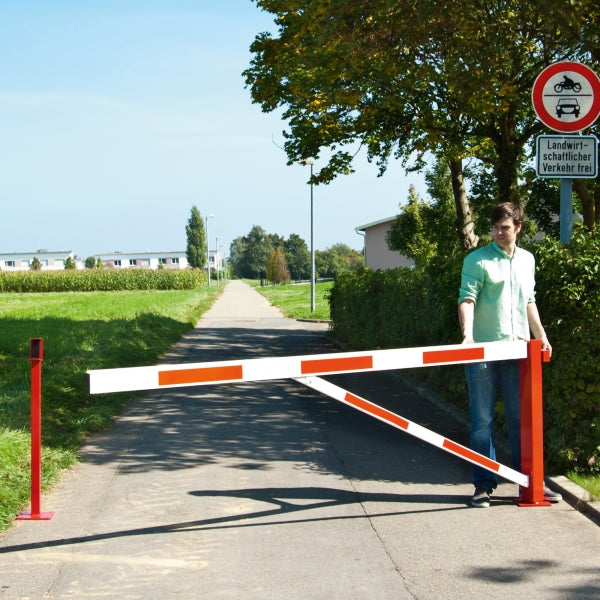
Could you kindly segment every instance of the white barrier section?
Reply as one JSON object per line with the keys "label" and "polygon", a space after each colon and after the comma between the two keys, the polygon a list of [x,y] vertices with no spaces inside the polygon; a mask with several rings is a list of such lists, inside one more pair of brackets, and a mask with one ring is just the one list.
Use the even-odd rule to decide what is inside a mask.
{"label": "white barrier section", "polygon": [[107,393],[238,382],[258,381],[332,374],[404,369],[420,367],[527,358],[527,341],[507,341],[478,344],[433,346],[414,348],[326,354],[240,360],[108,369],[87,371],[88,389],[91,394]]}
{"label": "white barrier section", "polygon": [[394,427],[462,459],[482,467],[524,487],[529,487],[529,477],[525,475],[438,434],[352,393],[330,382],[318,377],[295,378],[296,381]]}

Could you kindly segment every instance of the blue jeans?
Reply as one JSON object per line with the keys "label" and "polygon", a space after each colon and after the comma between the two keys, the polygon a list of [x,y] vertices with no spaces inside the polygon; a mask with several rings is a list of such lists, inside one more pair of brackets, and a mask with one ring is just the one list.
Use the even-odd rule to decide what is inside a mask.
{"label": "blue jeans", "polygon": [[[496,455],[493,441],[494,419],[494,409],[499,391],[503,399],[506,419],[508,424],[511,453],[514,469],[521,470],[520,419],[520,360],[507,360],[465,364],[465,371],[470,397],[470,416],[471,420],[470,437],[471,449],[495,461]],[[474,465],[473,485],[491,490],[497,487],[497,478],[496,474]]]}

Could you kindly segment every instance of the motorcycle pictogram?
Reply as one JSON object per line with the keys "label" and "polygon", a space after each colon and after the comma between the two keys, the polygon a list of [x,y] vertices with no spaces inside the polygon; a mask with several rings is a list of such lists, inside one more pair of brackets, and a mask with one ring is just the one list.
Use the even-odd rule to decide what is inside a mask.
{"label": "motorcycle pictogram", "polygon": [[577,93],[581,91],[582,87],[580,83],[573,80],[566,75],[563,76],[563,81],[558,83],[554,85],[554,91],[561,94],[563,90],[571,90]]}

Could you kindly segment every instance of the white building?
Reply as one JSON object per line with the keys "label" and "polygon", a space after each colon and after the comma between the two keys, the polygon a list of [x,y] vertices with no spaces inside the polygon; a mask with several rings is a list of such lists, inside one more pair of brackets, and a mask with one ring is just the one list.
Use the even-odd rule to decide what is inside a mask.
{"label": "white building", "polygon": [[104,267],[124,269],[127,268],[138,268],[155,269],[161,268],[170,269],[187,269],[188,263],[185,251],[151,252],[150,250],[141,252],[125,252],[117,251],[110,253],[95,254],[94,258],[96,262],[101,261]]}
{"label": "white building", "polygon": [[58,251],[36,250],[38,251],[23,253],[0,253],[0,270],[9,271],[23,271],[30,270],[34,258],[37,258],[41,265],[41,270],[49,271],[52,270],[64,270],[67,257],[75,260],[77,268],[83,268],[83,264],[79,259],[75,257],[72,251]]}
{"label": "white building", "polygon": [[414,266],[414,261],[404,256],[398,252],[389,250],[386,240],[386,236],[389,229],[396,217],[391,217],[363,225],[355,228],[356,233],[364,237],[364,243],[365,265],[372,270],[382,270],[391,269],[399,267],[410,267]]}

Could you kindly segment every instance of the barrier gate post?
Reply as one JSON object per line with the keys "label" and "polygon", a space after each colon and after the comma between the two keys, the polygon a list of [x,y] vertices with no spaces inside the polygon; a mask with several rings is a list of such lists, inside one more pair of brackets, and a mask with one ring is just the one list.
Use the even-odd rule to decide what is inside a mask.
{"label": "barrier gate post", "polygon": [[30,338],[31,387],[31,511],[21,513],[16,519],[21,520],[49,520],[54,516],[54,512],[41,512],[41,364],[43,360],[43,338]]}
{"label": "barrier gate post", "polygon": [[550,358],[549,351],[542,351],[541,340],[530,340],[528,344],[528,357],[521,360],[520,367],[521,419],[521,471],[529,476],[529,487],[522,487],[520,496],[516,501],[519,506],[550,506],[550,503],[544,500],[543,414],[542,387],[542,362],[549,362]]}

